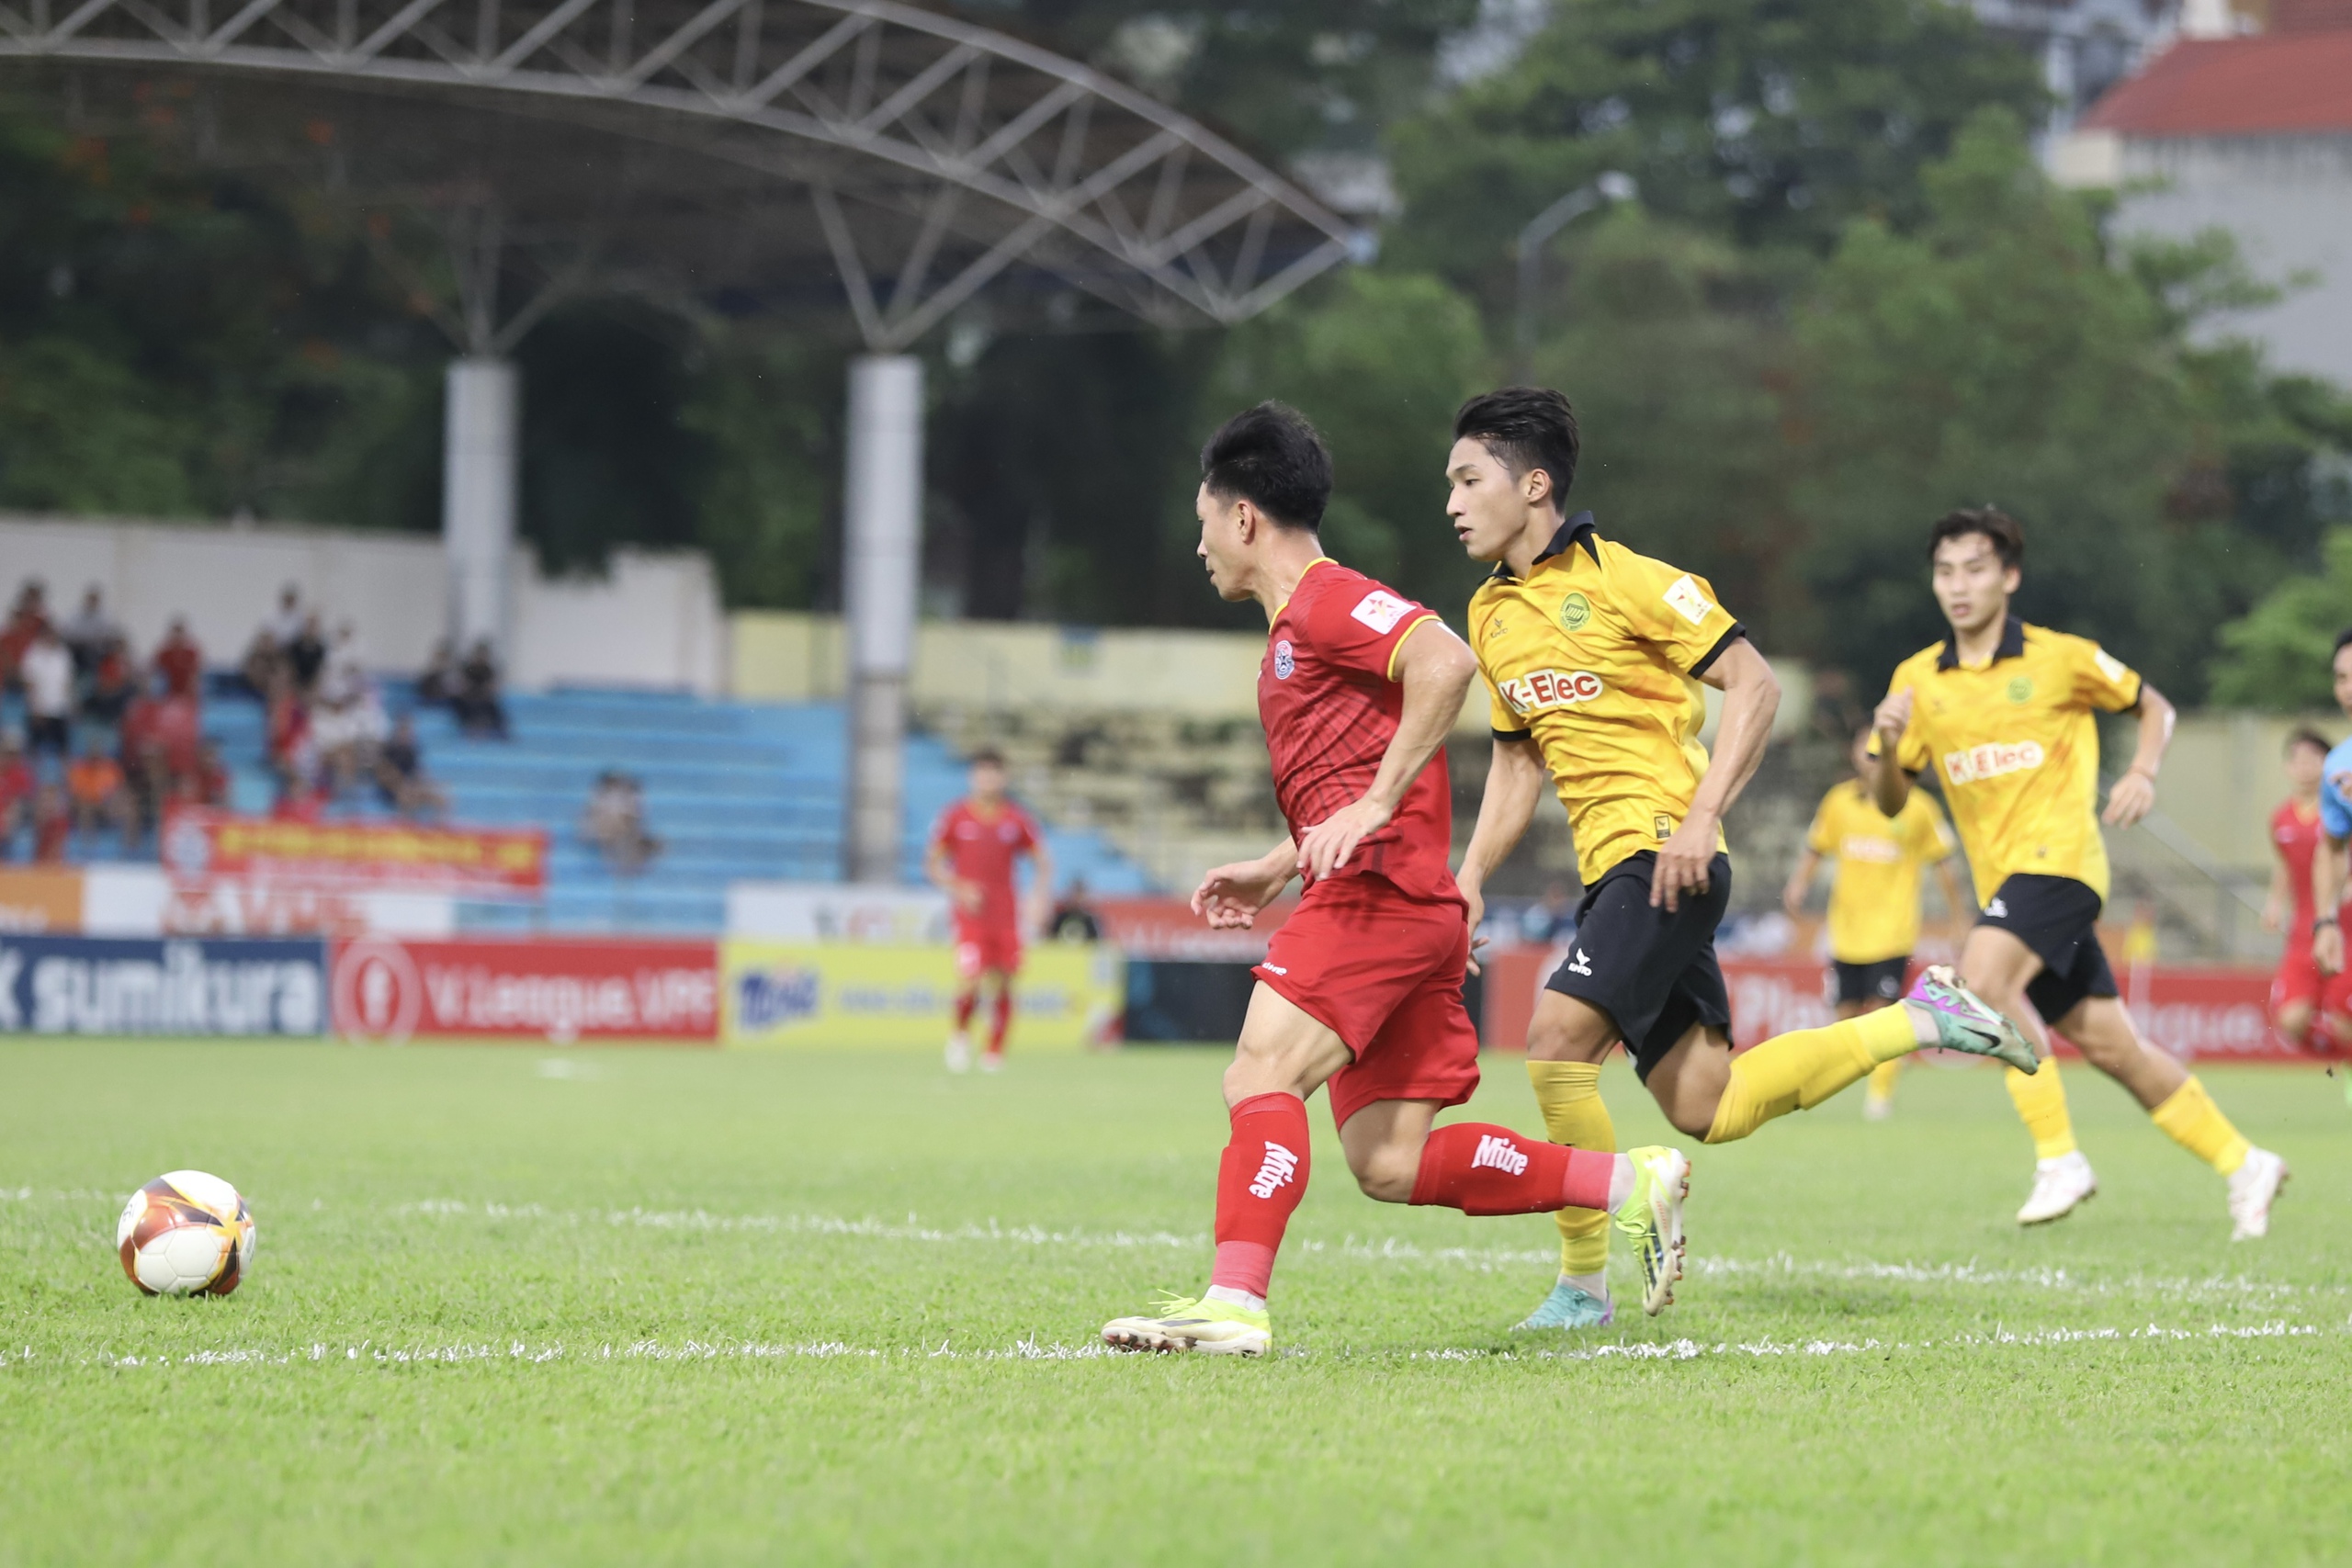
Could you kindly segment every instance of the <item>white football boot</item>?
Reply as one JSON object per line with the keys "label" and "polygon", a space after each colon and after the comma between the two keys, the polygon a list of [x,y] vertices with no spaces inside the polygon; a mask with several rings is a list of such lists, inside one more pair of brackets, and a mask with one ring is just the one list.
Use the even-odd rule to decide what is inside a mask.
{"label": "white football boot", "polygon": [[2265,1149],[2251,1147],[2243,1165],[2227,1179],[2229,1210],[2233,1222],[2233,1241],[2259,1238],[2267,1235],[2271,1205],[2291,1174],[2283,1157]]}
{"label": "white football boot", "polygon": [[2016,1216],[2022,1226],[2044,1224],[2064,1217],[2098,1192],[2096,1174],[2086,1157],[2078,1150],[2055,1158],[2038,1161],[2034,1186],[2029,1198]]}
{"label": "white football boot", "polygon": [[972,1051],[968,1036],[959,1030],[950,1035],[945,1045],[944,1059],[946,1068],[950,1073],[960,1074],[969,1071],[972,1065]]}

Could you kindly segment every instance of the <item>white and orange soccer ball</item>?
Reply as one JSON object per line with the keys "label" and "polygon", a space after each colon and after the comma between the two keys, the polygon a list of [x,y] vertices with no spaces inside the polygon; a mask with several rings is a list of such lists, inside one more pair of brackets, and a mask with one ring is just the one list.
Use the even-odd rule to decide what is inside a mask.
{"label": "white and orange soccer ball", "polygon": [[118,1224],[118,1248],[124,1271],[142,1293],[153,1295],[226,1295],[236,1289],[252,1262],[258,1235],[243,1198],[231,1184],[207,1173],[183,1169],[155,1179],[132,1194]]}

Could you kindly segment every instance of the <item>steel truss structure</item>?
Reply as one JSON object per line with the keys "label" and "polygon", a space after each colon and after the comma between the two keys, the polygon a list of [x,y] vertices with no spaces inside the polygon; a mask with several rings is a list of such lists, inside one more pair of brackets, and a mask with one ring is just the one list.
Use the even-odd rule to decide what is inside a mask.
{"label": "steel truss structure", "polygon": [[618,268],[654,266],[695,288],[772,289],[780,275],[836,275],[869,350],[899,352],[992,283],[1080,293],[1162,326],[1231,322],[1250,316],[1347,255],[1351,231],[1296,188],[1196,123],[1103,74],[1012,38],[885,0],[0,0],[0,58],[196,82],[187,111],[254,134],[270,114],[300,117],[313,143],[337,141],[337,173],[361,195],[457,181],[503,213],[510,235],[595,215],[579,248]]}

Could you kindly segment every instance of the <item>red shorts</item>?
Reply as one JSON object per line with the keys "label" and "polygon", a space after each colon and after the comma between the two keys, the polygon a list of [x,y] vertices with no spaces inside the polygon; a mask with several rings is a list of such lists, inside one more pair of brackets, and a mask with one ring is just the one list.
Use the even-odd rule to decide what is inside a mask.
{"label": "red shorts", "polygon": [[2317,1007],[2326,987],[2328,977],[2323,976],[2316,968],[2309,942],[2288,945],[2270,988],[2269,1004],[2273,1014],[2290,1003],[2300,1002]]}
{"label": "red shorts", "polygon": [[1449,1107],[1467,1101],[1479,1080],[1478,1039],[1462,998],[1470,941],[1462,905],[1408,901],[1382,876],[1361,874],[1315,883],[1270,943],[1266,961],[1252,971],[1258,980],[1338,1033],[1355,1059],[1328,1080],[1332,1114],[1340,1126],[1371,1102],[1394,1100],[1428,1100]]}
{"label": "red shorts", "polygon": [[957,919],[956,926],[955,958],[958,976],[968,982],[991,970],[1010,976],[1018,972],[1023,956],[1020,929],[1011,924],[985,924]]}

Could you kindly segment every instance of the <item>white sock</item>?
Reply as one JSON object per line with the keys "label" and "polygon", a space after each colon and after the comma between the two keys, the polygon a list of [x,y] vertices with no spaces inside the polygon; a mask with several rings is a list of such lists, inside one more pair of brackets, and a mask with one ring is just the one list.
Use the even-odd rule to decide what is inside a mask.
{"label": "white sock", "polygon": [[1635,1187],[1637,1175],[1634,1166],[1629,1156],[1620,1154],[1615,1156],[1608,1200],[1611,1212],[1621,1206],[1632,1196]]}
{"label": "white sock", "polygon": [[1211,1285],[1204,1293],[1204,1298],[1238,1306],[1250,1311],[1261,1312],[1266,1310],[1267,1303],[1264,1297],[1235,1288]]}
{"label": "white sock", "polygon": [[1561,1281],[1598,1300],[1608,1300],[1610,1293],[1605,1272],[1575,1275],[1564,1274],[1560,1276]]}

